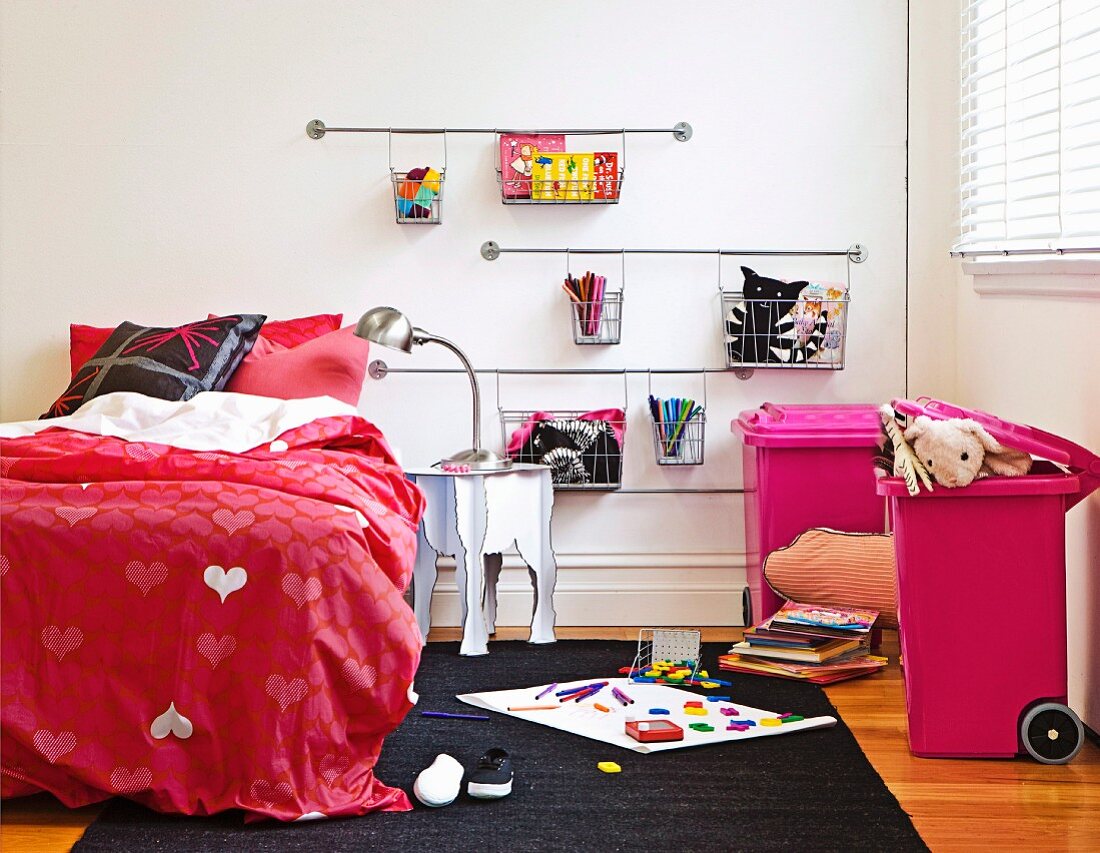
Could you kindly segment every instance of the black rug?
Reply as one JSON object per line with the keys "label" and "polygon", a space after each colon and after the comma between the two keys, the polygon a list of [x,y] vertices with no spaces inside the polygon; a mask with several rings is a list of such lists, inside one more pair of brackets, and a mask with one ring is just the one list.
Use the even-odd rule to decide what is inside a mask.
{"label": "black rug", "polygon": [[[502,746],[512,753],[516,776],[512,795],[499,801],[475,801],[463,796],[450,807],[338,820],[286,825],[271,822],[245,826],[239,812],[204,818],[159,815],[124,800],[113,801],[74,848],[75,853],[158,850],[173,853],[214,850],[255,851],[614,851],[894,851],[927,850],[909,820],[841,721],[835,728],[646,756],[498,714],[487,723],[422,718],[419,710],[479,711],[454,700],[455,694],[611,675],[634,658],[633,642],[567,641],[534,647],[521,642],[494,642],[487,657],[460,658],[454,643],[428,645],[417,679],[420,705],[386,742],[377,771],[379,779],[410,791],[417,773],[444,751],[468,765],[491,746]],[[839,716],[819,687],[731,673],[735,686],[726,692],[749,706],[814,715]],[[706,644],[704,662],[716,676],[716,658],[729,644]],[[621,774],[603,774],[595,764],[610,759],[622,765]]]}

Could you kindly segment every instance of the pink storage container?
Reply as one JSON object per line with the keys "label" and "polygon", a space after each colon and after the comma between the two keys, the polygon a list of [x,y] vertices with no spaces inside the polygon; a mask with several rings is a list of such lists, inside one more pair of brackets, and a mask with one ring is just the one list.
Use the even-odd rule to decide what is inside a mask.
{"label": "pink storage container", "polygon": [[828,527],[847,532],[885,532],[885,501],[876,494],[874,460],[881,434],[881,420],[874,404],[790,405],[766,403],[758,409],[743,412],[730,426],[743,442],[743,459],[748,588],[744,598],[744,618],[746,626],[772,615],[785,602],[763,580],[763,560],[773,551],[790,545],[797,536],[813,527]]}
{"label": "pink storage container", "polygon": [[895,410],[910,416],[925,414],[933,418],[970,417],[982,424],[999,442],[1041,458],[1026,477],[987,477],[962,488],[937,487],[911,498],[901,477],[880,478],[877,491],[889,500],[898,568],[899,616],[910,747],[915,755],[930,757],[1012,757],[1024,750],[1043,763],[1066,763],[1077,753],[1083,740],[1083,726],[1067,705],[1067,658],[1064,514],[1100,485],[1100,459],[1082,447],[1051,434],[936,400],[895,400]]}

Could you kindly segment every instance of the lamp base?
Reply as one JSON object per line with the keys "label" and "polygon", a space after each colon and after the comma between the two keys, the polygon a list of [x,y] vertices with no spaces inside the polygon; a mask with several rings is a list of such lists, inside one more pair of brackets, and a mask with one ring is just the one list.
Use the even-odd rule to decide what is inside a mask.
{"label": "lamp base", "polygon": [[488,470],[503,470],[512,467],[512,459],[500,456],[491,450],[481,448],[464,450],[457,453],[446,459],[442,460],[442,464],[468,466],[471,471]]}

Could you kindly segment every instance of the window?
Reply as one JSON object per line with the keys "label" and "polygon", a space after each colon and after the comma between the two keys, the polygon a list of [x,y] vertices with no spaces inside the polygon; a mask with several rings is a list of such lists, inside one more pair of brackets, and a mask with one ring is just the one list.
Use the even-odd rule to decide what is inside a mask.
{"label": "window", "polygon": [[965,255],[1070,253],[1100,250],[1100,0],[967,0],[962,13],[961,170],[961,221],[956,253]]}

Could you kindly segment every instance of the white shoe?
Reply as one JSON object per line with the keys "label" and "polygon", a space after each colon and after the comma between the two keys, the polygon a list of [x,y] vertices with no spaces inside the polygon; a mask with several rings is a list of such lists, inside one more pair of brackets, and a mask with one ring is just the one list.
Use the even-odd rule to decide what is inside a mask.
{"label": "white shoe", "polygon": [[439,754],[431,765],[424,769],[418,776],[413,787],[414,794],[419,801],[428,807],[441,807],[451,804],[459,794],[464,773],[464,768],[456,759],[446,754]]}

